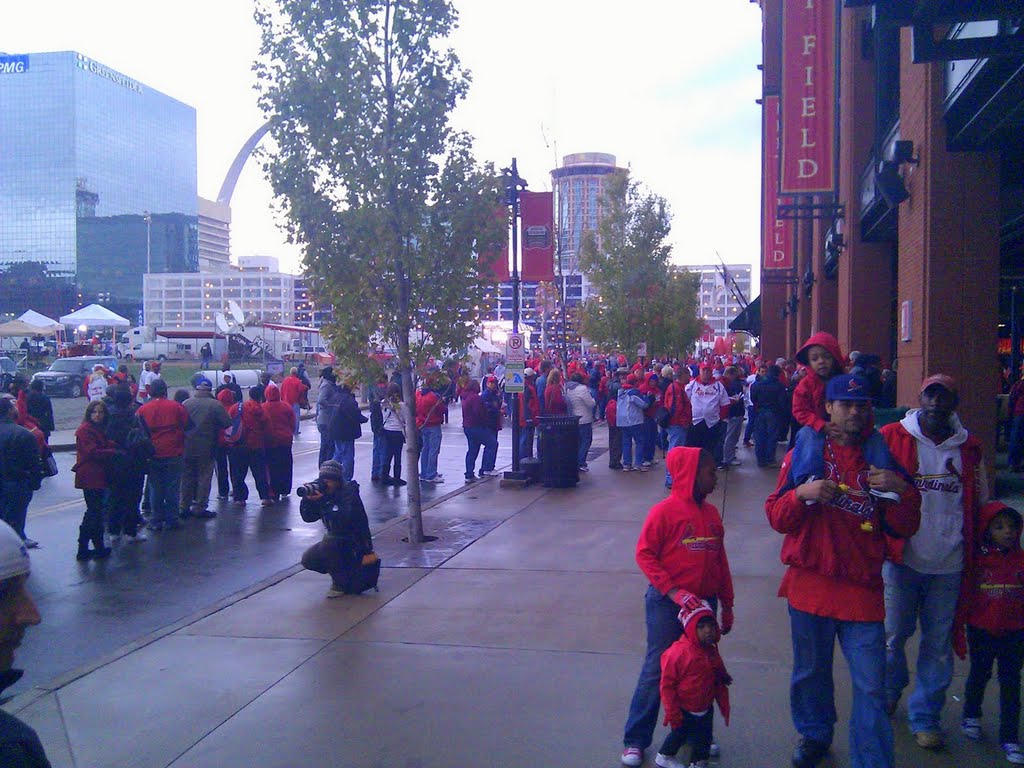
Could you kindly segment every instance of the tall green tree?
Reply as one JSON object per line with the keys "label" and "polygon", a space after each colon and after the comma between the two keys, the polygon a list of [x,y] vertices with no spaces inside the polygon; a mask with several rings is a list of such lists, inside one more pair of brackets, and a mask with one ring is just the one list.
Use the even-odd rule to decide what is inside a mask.
{"label": "tall green tree", "polygon": [[634,355],[640,343],[646,343],[649,355],[681,353],[691,346],[699,334],[698,305],[698,284],[690,273],[681,272],[670,265],[671,247],[667,240],[671,230],[671,214],[665,199],[649,191],[625,172],[611,177],[605,186],[599,231],[585,233],[581,246],[580,263],[597,293],[584,303],[581,312],[581,328],[584,336],[600,346]]}
{"label": "tall green tree", "polygon": [[478,276],[476,253],[495,250],[504,232],[493,214],[501,203],[500,181],[494,170],[475,161],[470,138],[450,128],[449,113],[466,94],[470,80],[454,51],[444,43],[458,21],[449,0],[258,0],[255,17],[262,30],[261,54],[254,66],[260,105],[269,119],[276,150],[264,154],[264,167],[285,217],[289,239],[303,247],[303,268],[317,303],[332,305],[334,319],[324,327],[341,364],[351,372],[365,369],[370,340],[384,339],[396,348],[406,407],[410,542],[423,541],[417,464],[414,373],[415,366],[465,348],[473,338],[490,286]]}

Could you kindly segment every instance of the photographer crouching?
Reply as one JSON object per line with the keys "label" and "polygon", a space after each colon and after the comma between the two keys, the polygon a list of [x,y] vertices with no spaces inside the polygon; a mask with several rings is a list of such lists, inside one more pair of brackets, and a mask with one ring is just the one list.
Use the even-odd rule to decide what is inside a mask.
{"label": "photographer crouching", "polygon": [[345,481],[343,467],[338,461],[329,460],[320,465],[318,480],[298,487],[297,494],[301,499],[300,514],[305,522],[322,521],[326,529],[323,539],[304,552],[301,563],[305,568],[332,576],[332,585],[326,597],[335,598],[347,594],[359,594],[371,588],[376,590],[380,571],[380,560],[374,552],[367,516],[359,494],[359,486],[355,481]]}

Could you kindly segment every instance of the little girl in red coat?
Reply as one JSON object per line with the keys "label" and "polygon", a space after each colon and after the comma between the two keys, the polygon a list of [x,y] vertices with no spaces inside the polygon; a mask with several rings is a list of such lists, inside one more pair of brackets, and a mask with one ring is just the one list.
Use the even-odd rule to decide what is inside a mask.
{"label": "little girl in red coat", "polygon": [[[661,659],[662,670],[660,691],[665,713],[665,723],[673,728],[666,737],[655,759],[655,764],[664,768],[681,768],[686,765],[704,767],[710,753],[712,730],[713,706],[716,701],[727,726],[730,712],[728,690],[731,679],[718,652],[719,631],[715,616],[708,603],[691,597],[685,600],[678,619],[683,626],[683,635],[665,651]],[[688,740],[692,747],[690,763],[675,761],[675,755]]]}
{"label": "little girl in red coat", "polygon": [[[966,623],[966,638],[970,646],[970,669],[965,688],[962,729],[967,738],[981,740],[981,705],[987,683],[992,673],[994,662],[998,661],[1000,713],[999,740],[1008,761],[1015,764],[1024,764],[1024,754],[1018,741],[1018,727],[1020,712],[1020,679],[1024,653],[1024,553],[1020,545],[1022,518],[1019,512],[1000,502],[990,502],[981,508],[977,554],[970,572],[966,574],[960,613]],[[962,659],[965,655],[963,624],[958,622],[954,634],[954,649]]]}

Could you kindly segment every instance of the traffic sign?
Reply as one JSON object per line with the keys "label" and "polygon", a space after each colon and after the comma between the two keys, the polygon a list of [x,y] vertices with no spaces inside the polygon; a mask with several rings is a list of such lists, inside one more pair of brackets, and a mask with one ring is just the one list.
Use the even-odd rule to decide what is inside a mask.
{"label": "traffic sign", "polygon": [[511,363],[525,363],[526,350],[524,336],[521,334],[513,334],[508,337],[506,345],[506,364]]}
{"label": "traffic sign", "polygon": [[637,348],[637,357],[647,357],[647,342],[642,342],[644,343],[639,344]]}
{"label": "traffic sign", "polygon": [[508,362],[506,365],[505,378],[505,393],[520,393],[524,392],[525,375],[524,374],[525,367],[523,362]]}

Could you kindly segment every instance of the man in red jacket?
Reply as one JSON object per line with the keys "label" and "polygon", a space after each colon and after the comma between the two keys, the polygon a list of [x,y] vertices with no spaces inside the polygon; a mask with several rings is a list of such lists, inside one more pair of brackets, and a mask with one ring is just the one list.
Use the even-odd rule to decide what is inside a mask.
{"label": "man in red jacket", "polygon": [[731,630],[733,622],[733,584],[724,545],[724,529],[717,509],[705,501],[716,485],[715,463],[712,454],[697,448],[677,447],[669,451],[665,460],[673,479],[673,489],[668,497],[651,508],[643,525],[636,549],[636,561],[650,584],[645,596],[647,651],[631,702],[624,731],[621,761],[625,766],[640,766],[643,760],[643,752],[652,742],[660,705],[661,656],[683,633],[677,617],[679,608],[706,600],[714,607],[721,601],[723,635]]}
{"label": "man in red jacket", "polygon": [[892,455],[915,483],[921,495],[921,527],[911,539],[892,541],[888,561],[884,567],[887,651],[886,688],[887,707],[892,713],[910,677],[904,646],[921,625],[915,687],[907,699],[908,722],[918,745],[926,749],[940,748],[944,741],[940,726],[941,712],[954,670],[951,648],[953,622],[964,569],[970,567],[979,506],[988,497],[980,439],[970,435],[954,413],[958,400],[955,382],[948,375],[938,374],[924,379],[919,394],[920,408],[910,410],[901,422],[886,425],[881,431]]}
{"label": "man in red jacket", "polygon": [[[916,533],[920,520],[920,497],[914,485],[895,472],[868,465],[863,453],[866,440],[881,441],[875,432],[865,436],[871,415],[871,400],[863,380],[846,374],[829,379],[826,389],[826,408],[837,437],[819,434],[822,446],[817,467],[808,467],[811,478],[796,486],[790,472],[794,451],[788,453],[780,470],[777,489],[765,502],[766,514],[773,529],[785,535],[780,558],[788,567],[778,594],[788,600],[794,657],[790,693],[792,719],[801,739],[792,758],[794,768],[814,768],[825,756],[831,744],[836,716],[833,692],[832,661],[837,637],[851,672],[853,695],[850,729],[850,755],[854,768],[891,768],[894,764],[893,730],[884,705],[885,640],[882,568],[886,553],[885,534],[906,537]],[[898,494],[898,501],[879,498],[878,493]]]}
{"label": "man in red jacket", "polygon": [[179,529],[181,525],[178,519],[178,511],[185,439],[185,432],[190,424],[188,413],[180,403],[167,398],[167,384],[161,379],[152,379],[149,390],[150,400],[136,412],[149,431],[154,450],[148,469],[151,518],[148,528],[154,531]]}
{"label": "man in red jacket", "polygon": [[[280,388],[280,400],[290,406],[294,414],[294,435],[300,434],[300,405],[309,387],[302,381],[297,367],[292,367],[289,376],[282,381]],[[268,400],[270,400],[268,391]]]}

